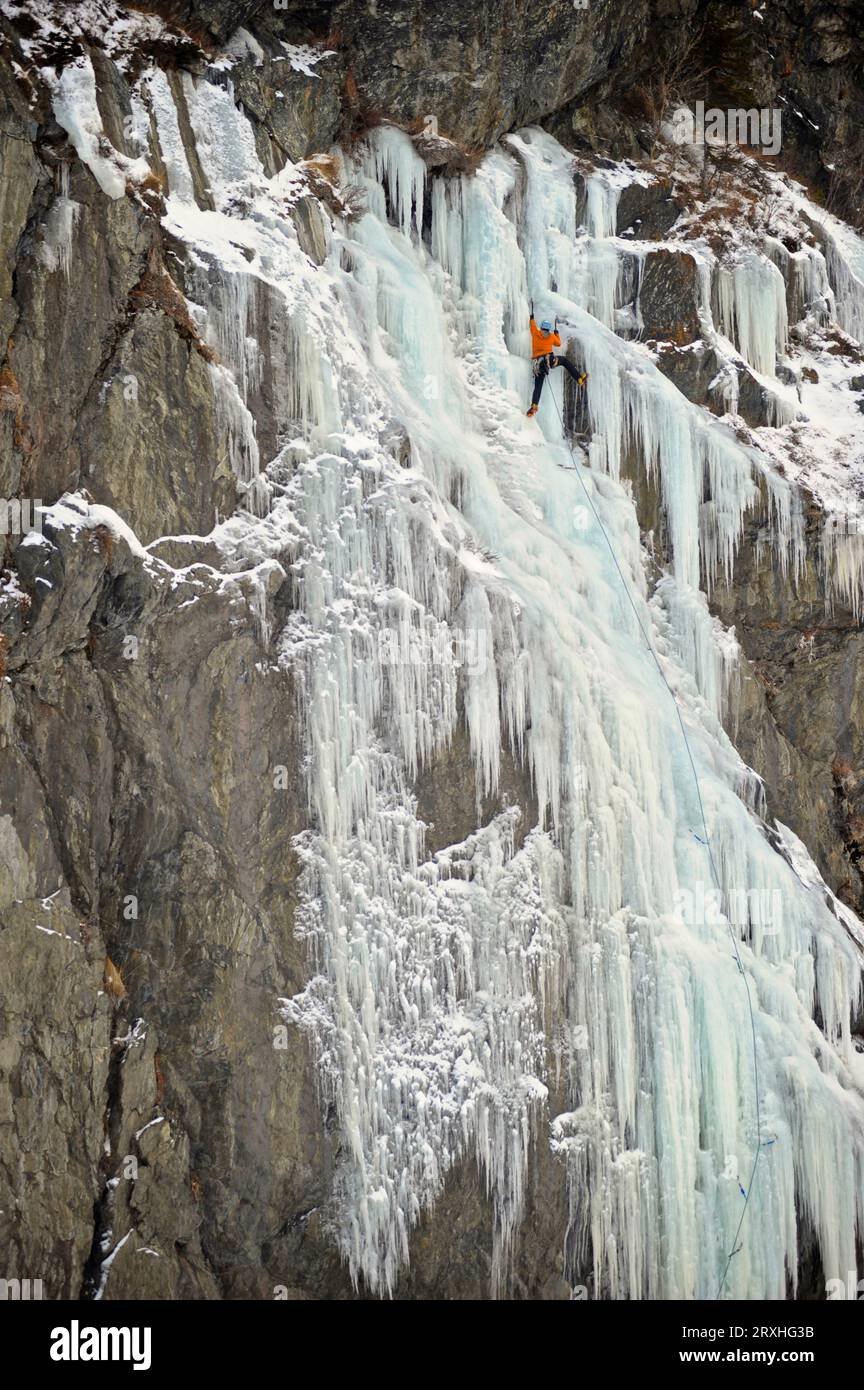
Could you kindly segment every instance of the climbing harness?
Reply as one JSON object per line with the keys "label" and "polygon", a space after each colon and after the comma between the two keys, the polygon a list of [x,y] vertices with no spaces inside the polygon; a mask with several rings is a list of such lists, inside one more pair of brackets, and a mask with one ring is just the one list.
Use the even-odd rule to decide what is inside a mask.
{"label": "climbing harness", "polygon": [[[722,902],[723,892],[710,841],[707,823],[697,771],[677,697],[666,677],[653,644],[641,618],[611,541],[584,480],[566,433],[563,416],[550,380],[549,386],[562,426],[562,432],[568,447],[573,465],[590,508],[606,543],[623,588],[640,630],[663,682],[674,704],[684,743],[693,776],[704,835],[704,839],[692,832],[697,840],[706,846],[711,872]],[[735,934],[730,921],[728,925],[736,962],[745,984],[752,1036],[756,1124],[757,1141],[747,1190],[738,1182],[744,1203],[730,1252],[727,1257],[716,1295],[717,1300],[723,1293],[732,1259],[742,1248],[739,1239],[752,1192],[762,1147],[761,1132],[762,1128],[759,1086],[759,1072],[755,1017],[749,981],[744,970]]]}

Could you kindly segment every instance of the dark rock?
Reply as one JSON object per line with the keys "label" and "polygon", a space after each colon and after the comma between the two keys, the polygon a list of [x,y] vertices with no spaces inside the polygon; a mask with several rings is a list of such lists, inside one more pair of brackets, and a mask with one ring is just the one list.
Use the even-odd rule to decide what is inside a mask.
{"label": "dark rock", "polygon": [[[274,1047],[275,1000],[302,986],[306,965],[290,921],[297,867],[291,844],[302,810],[294,696],[285,674],[262,665],[258,614],[251,589],[198,566],[178,584],[163,566],[134,557],[119,536],[99,536],[82,509],[83,530],[56,526],[40,543],[19,546],[21,580],[35,585],[43,573],[63,576],[8,654],[15,687],[0,685],[0,806],[32,811],[15,835],[4,834],[0,893],[0,954],[30,962],[22,972],[4,962],[0,1007],[4,1015],[4,1096],[11,1081],[20,1131],[0,1146],[1,1227],[30,1267],[45,1272],[46,1297],[78,1297],[90,1243],[110,1225],[119,1239],[133,1224],[139,1236],[115,1260],[106,1297],[268,1297],[288,1273],[276,1235],[291,1212],[323,1203],[329,1167],[303,1040],[289,1037],[286,1052]],[[37,1201],[45,1220],[20,1222],[20,1209],[51,1179],[64,1215]],[[334,1288],[346,1289],[337,1259],[321,1235],[315,1258]],[[126,997],[111,1000],[100,990],[106,953],[121,973]],[[129,1036],[138,1018],[143,1024],[124,1048],[122,1074],[109,1074],[110,1040]],[[30,1153],[42,1177],[22,1190],[20,1152]],[[250,1200],[239,1205],[230,1185],[240,1170]],[[286,792],[273,793],[275,766],[290,770]],[[35,930],[64,924],[70,943]],[[78,1080],[53,1078],[64,1056]],[[272,1267],[261,1264],[264,1240],[273,1241]],[[39,903],[60,886],[63,890],[54,910]],[[110,1126],[111,1154],[103,1155],[103,1117]]]}
{"label": "dark rock", "polygon": [[157,13],[175,25],[194,35],[224,40],[238,27],[247,26],[259,15],[272,7],[272,0],[150,0],[145,4],[134,4],[130,7]]}
{"label": "dark rock", "polygon": [[860,84],[861,38],[860,8],[854,0],[831,4],[821,0],[789,0],[772,17],[770,33],[765,35],[766,61],[770,74],[759,104],[779,105],[782,96],[784,158],[821,184],[833,210],[862,226],[864,218],[860,187],[860,172],[864,159],[864,95]]}
{"label": "dark rock", "polygon": [[693,257],[685,252],[658,249],[650,252],[645,257],[638,301],[643,326],[642,335],[644,339],[671,342],[679,346],[694,342],[700,333],[699,312],[699,282],[697,266]]}
{"label": "dark rock", "polygon": [[734,625],[746,659],[726,727],[744,757],[765,779],[769,816],[776,816],[806,842],[827,882],[859,913],[864,903],[864,880],[857,837],[864,822],[864,750],[857,711],[860,705],[864,637],[853,615],[836,604],[833,613],[826,612],[821,537],[823,518],[814,507],[806,519],[807,566],[794,588],[775,566],[765,564],[759,555],[765,532],[765,518],[749,521],[736,561],[732,585],[715,589],[711,605],[725,623]]}
{"label": "dark rock", "polygon": [[227,436],[217,426],[213,379],[208,364],[190,344],[181,338],[168,315],[150,309],[137,315],[103,371],[100,394],[90,396],[82,410],[75,436],[81,462],[79,476],[97,500],[113,507],[128,520],[143,543],[162,535],[180,532],[207,533],[218,519],[234,510],[236,491],[228,460]]}
{"label": "dark rock", "polygon": [[538,811],[528,769],[517,764],[507,749],[502,750],[499,788],[494,798],[485,798],[478,804],[475,768],[472,763],[467,729],[460,726],[450,744],[419,776],[416,785],[418,817],[427,823],[426,850],[430,856],[446,846],[461,842],[500,812],[512,806],[523,807],[515,838],[516,847],[520,849],[526,833],[538,822]]}
{"label": "dark rock", "polygon": [[655,359],[656,365],[690,401],[697,405],[712,407],[713,396],[709,389],[720,368],[720,361],[714,349],[707,346],[701,339],[688,345],[678,346],[670,342],[659,343]]}
{"label": "dark rock", "polygon": [[14,342],[0,345],[0,352],[5,352],[5,370],[15,381],[20,397],[18,437],[0,458],[0,474],[19,479],[23,471],[32,494],[50,501],[80,482],[81,460],[75,437],[78,417],[90,394],[99,397],[104,369],[126,325],[130,292],[140,277],[152,233],[140,208],[128,198],[107,199],[87,169],[78,160],[70,166],[69,197],[76,206],[65,266],[50,250],[45,238],[60,195],[43,171],[37,194],[30,206],[27,234],[21,239],[14,284]]}
{"label": "dark rock", "polygon": [[40,1278],[44,1299],[77,1298],[92,1236],[92,1211],[101,1186],[97,1161],[103,1142],[103,1110],[93,1099],[105,1094],[111,1053],[112,1020],[110,1003],[102,988],[104,952],[96,932],[83,945],[75,912],[58,897],[46,907],[39,899],[10,900],[4,891],[0,914],[0,1113],[4,1138],[0,1147],[0,1235],[8,1277]]}
{"label": "dark rock", "polygon": [[12,295],[19,242],[25,230],[30,207],[37,184],[48,177],[37,157],[32,144],[34,129],[27,106],[6,66],[0,66],[0,188],[2,192],[2,216],[0,220],[0,362],[5,354],[7,342],[17,319],[16,307]]}
{"label": "dark rock", "polygon": [[[200,159],[190,120],[184,85],[179,72],[175,69],[168,70],[167,78],[175,104],[178,126],[192,181],[194,196],[199,207],[206,210],[214,210],[215,204]],[[167,175],[161,162],[161,153],[158,149],[158,141],[157,132],[154,124],[152,144],[158,162],[157,166],[167,180]]]}
{"label": "dark rock", "polygon": [[114,62],[96,45],[89,51],[95,77],[97,104],[106,134],[114,147],[128,157],[135,158],[139,152],[134,142],[127,139],[125,122],[132,109],[128,85]]}
{"label": "dark rock", "polygon": [[682,203],[673,196],[671,181],[660,179],[652,182],[646,186],[636,182],[629,184],[621,191],[617,211],[617,235],[622,236],[632,232],[634,238],[644,240],[658,240],[663,238],[677,219],[682,209]]}
{"label": "dark rock", "polygon": [[796,390],[800,388],[800,374],[798,369],[788,362],[778,361],[776,368],[776,375],[778,379],[785,384],[796,388]]}
{"label": "dark rock", "polygon": [[231,74],[236,97],[256,126],[259,154],[269,174],[279,170],[288,158],[296,162],[315,153],[329,150],[339,133],[343,123],[343,106],[342,97],[346,71],[346,57],[340,50],[316,63],[315,76],[295,71],[273,41],[274,57],[266,58],[260,66],[248,60],[234,65]]}
{"label": "dark rock", "polygon": [[569,0],[546,0],[527,8],[509,0],[495,6],[490,0],[467,6],[457,0],[419,7],[404,0],[371,7],[352,0],[314,9],[295,3],[259,17],[257,31],[285,39],[311,38],[341,50],[347,60],[346,103],[355,126],[384,115],[402,124],[421,126],[430,114],[437,119],[439,133],[469,150],[486,146],[511,128],[543,120],[589,89],[608,72],[611,61],[624,65],[638,49],[649,12],[648,0],[631,0],[623,8],[612,0],[594,0],[589,9],[576,11]]}
{"label": "dark rock", "polygon": [[716,415],[724,415],[731,411],[738,414],[752,428],[776,424],[775,398],[770,390],[762,384],[741,359],[727,359],[700,340],[684,347],[661,343],[655,358],[656,365],[692,403],[706,407]]}
{"label": "dark rock", "polygon": [[738,376],[738,389],[737,412],[746,421],[754,427],[770,423],[767,414],[767,392],[744,364],[736,362],[734,366]]}

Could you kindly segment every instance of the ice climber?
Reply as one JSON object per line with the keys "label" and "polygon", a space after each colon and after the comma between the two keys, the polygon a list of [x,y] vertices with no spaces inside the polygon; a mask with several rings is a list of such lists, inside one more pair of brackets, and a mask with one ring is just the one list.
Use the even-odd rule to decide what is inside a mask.
{"label": "ice climber", "polygon": [[569,358],[564,355],[554,355],[552,349],[561,345],[561,339],[557,329],[557,318],[554,325],[546,318],[538,325],[534,320],[533,302],[531,306],[530,326],[532,342],[532,366],[535,380],[531,405],[526,416],[531,417],[536,414],[545,380],[550,370],[562,365],[580,386],[584,386],[588,373],[580,373]]}

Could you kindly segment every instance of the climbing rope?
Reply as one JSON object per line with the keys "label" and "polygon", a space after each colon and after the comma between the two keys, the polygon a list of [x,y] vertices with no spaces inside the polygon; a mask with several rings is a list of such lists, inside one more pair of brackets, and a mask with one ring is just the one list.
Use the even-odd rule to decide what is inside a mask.
{"label": "climbing rope", "polygon": [[[662,680],[673,702],[693,776],[705,840],[697,837],[707,850],[712,876],[722,903],[724,895],[711,844],[697,770],[677,697],[665,675],[662,665],[630,591],[630,587],[619,564],[614,548],[587,486],[567,435],[562,411],[555,395],[550,374],[548,386],[561,422],[563,437],[566,443],[583,492],[608,548],[623,589]],[[741,1247],[738,1242],[751,1197],[761,1151],[761,1110],[759,1090],[759,1075],[755,1017],[749,981],[742,962],[737,939],[731,922],[726,919],[738,967],[745,984],[752,1036],[756,1123],[756,1145],[750,1177],[746,1191],[738,1184],[744,1196],[744,1204],[731,1248],[728,1254],[716,1295],[718,1300],[723,1293],[732,1259]]]}

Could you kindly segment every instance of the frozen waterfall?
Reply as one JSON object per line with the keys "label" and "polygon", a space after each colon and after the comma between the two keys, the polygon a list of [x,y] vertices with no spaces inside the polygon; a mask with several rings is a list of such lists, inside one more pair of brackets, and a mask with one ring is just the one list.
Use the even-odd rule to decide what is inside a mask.
{"label": "frozen waterfall", "polygon": [[[855,1268],[864,1186],[864,1067],[851,1042],[850,1020],[860,1003],[863,932],[819,880],[800,845],[761,822],[759,780],[742,762],[721,726],[735,644],[710,615],[704,591],[729,574],[748,510],[768,496],[774,561],[794,573],[801,562],[802,516],[796,490],[728,425],[687,402],[639,346],[616,335],[620,266],[613,185],[590,179],[583,227],[568,153],[540,130],[522,131],[490,152],[474,176],[430,177],[407,135],[385,126],[345,166],[369,210],[353,224],[334,223],[323,269],[302,253],[290,215],[291,170],[266,179],[244,116],[225,91],[187,78],[185,99],[214,206],[199,207],[167,83],[151,75],[141,81],[160,134],[170,186],[165,224],[187,247],[200,324],[232,375],[239,470],[250,483],[259,461],[244,420],[261,373],[267,304],[285,326],[265,349],[294,394],[280,416],[267,516],[235,516],[219,533],[239,564],[288,556],[296,601],[279,657],[296,680],[308,751],[309,827],[297,845],[304,868],[300,927],[309,944],[310,980],[284,1013],[309,1035],[324,1103],[335,1108],[341,1139],[332,1225],[355,1279],[387,1295],[409,1258],[410,1233],[458,1163],[476,1160],[495,1211],[494,1292],[505,1293],[535,1145],[552,1145],[570,1194],[565,1277],[604,1298],[713,1299],[729,1255],[755,1150],[761,1149],[757,1183],[724,1290],[728,1297],[777,1300],[795,1287],[801,1238],[815,1238],[828,1278]],[[466,720],[478,803],[498,785],[502,747],[531,772],[539,820],[526,826],[515,807],[431,856],[417,808],[416,780]],[[782,273],[767,257],[720,274],[717,324],[756,369],[772,376],[788,332]],[[588,375],[588,438],[572,464],[561,423],[562,385],[552,375],[536,422],[529,422],[528,299],[559,318]],[[671,571],[650,591],[628,470],[633,459],[658,482],[670,537]],[[583,490],[583,483],[611,540],[631,595],[683,713],[724,893],[715,903],[696,787],[678,721]],[[762,1124],[757,1128],[750,1015],[729,930],[734,932],[754,1003]],[[855,323],[854,294],[844,285],[847,322]]]}

